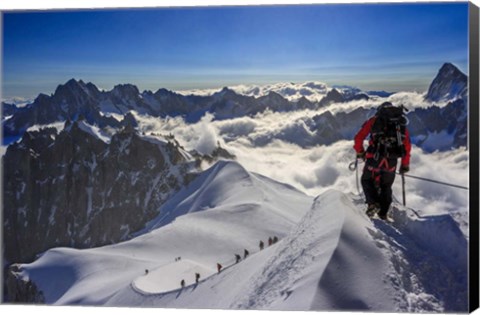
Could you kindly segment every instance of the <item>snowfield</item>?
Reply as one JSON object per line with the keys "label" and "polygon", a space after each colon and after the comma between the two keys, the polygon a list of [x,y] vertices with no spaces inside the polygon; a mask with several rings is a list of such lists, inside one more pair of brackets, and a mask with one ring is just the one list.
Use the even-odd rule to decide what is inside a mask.
{"label": "snowfield", "polygon": [[[394,222],[389,224],[375,219],[370,221],[364,214],[364,205],[359,196],[330,189],[313,198],[294,188],[248,171],[236,162],[220,161],[204,172],[162,207],[157,218],[135,238],[119,244],[84,250],[61,248],[49,250],[33,263],[22,265],[21,273],[24,278],[33,280],[43,293],[48,304],[65,305],[94,305],[187,308],[295,310],[362,310],[390,312],[467,312],[467,239],[450,215],[423,215],[395,203],[392,212]],[[280,240],[268,247],[267,239],[276,235]],[[195,271],[201,274],[200,282],[195,285]],[[219,274],[215,266],[220,262],[224,267]],[[265,241],[265,249],[259,250],[259,240]],[[234,254],[242,255],[242,260],[236,264]],[[246,248],[251,255],[244,259],[243,254]],[[186,280],[186,287],[182,289],[179,282]]]}

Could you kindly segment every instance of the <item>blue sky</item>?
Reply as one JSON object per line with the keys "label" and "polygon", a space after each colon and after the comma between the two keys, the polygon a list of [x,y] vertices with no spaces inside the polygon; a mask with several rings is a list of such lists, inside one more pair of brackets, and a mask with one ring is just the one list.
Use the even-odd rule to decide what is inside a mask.
{"label": "blue sky", "polygon": [[350,84],[364,89],[405,90],[424,91],[443,63],[452,62],[467,74],[468,62],[468,3],[411,4],[359,4],[181,8],[114,10],[100,10],[3,13],[3,97],[32,97],[41,92],[52,93],[57,85],[74,78],[92,82],[101,88],[110,89],[117,83],[134,83],[141,89],[155,90],[161,87],[172,89],[208,88],[239,84],[261,84],[279,82],[300,82],[316,80],[332,84]]}

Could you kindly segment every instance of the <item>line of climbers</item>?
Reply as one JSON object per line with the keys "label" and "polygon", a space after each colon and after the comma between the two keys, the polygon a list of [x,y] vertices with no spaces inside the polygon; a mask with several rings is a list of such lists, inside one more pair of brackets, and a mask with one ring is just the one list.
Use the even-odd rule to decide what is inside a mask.
{"label": "line of climbers", "polygon": [[[276,236],[273,237],[269,237],[268,242],[268,246],[270,246],[278,242],[279,238]],[[235,254],[235,264],[240,262],[241,261],[241,257],[239,254]],[[222,264],[221,263],[217,263],[217,272],[220,273],[223,268]],[[264,249],[265,245],[263,241],[261,240],[259,243],[259,247],[260,251]],[[246,259],[249,255],[250,254],[248,250],[246,249],[244,249],[244,255],[243,259]]]}
{"label": "line of climbers", "polygon": [[[279,240],[277,236],[273,236],[275,237],[269,237],[268,242],[268,246],[270,246],[278,242]],[[240,262],[242,258],[239,254],[235,254],[235,264],[239,263]],[[250,252],[246,249],[244,249],[244,252],[243,259],[246,259],[250,254]],[[200,274],[199,273],[195,273],[195,283],[198,284],[200,278]],[[218,263],[217,264],[217,272],[220,273],[223,268],[222,264]],[[259,243],[259,247],[260,251],[264,249],[264,242],[261,240]],[[183,278],[180,283],[182,290],[185,286],[185,281]],[[174,259],[176,262],[181,260],[181,256]],[[148,274],[148,270],[146,270],[146,274]]]}

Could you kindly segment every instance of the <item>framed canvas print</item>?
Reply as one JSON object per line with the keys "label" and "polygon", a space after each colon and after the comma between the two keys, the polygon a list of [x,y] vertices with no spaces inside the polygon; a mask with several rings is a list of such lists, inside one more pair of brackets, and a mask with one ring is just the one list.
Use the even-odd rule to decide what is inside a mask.
{"label": "framed canvas print", "polygon": [[5,9],[1,11],[2,185],[2,302],[7,305],[89,306],[207,310],[332,311],[402,313],[469,313],[478,308],[479,288],[478,171],[479,95],[479,8],[470,2],[310,3],[235,5],[199,5],[115,8]]}

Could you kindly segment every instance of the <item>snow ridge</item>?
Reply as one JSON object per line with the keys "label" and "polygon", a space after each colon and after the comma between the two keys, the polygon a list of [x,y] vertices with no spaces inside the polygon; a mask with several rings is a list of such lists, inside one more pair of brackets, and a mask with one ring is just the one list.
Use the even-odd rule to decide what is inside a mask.
{"label": "snow ridge", "polygon": [[[175,197],[168,207],[171,211],[169,219],[156,219],[143,234],[123,243],[86,250],[59,248],[48,251],[34,263],[20,266],[23,278],[32,280],[44,292],[47,303],[64,304],[190,308],[252,309],[284,310],[405,311],[414,312],[437,311],[463,312],[467,310],[467,241],[453,219],[449,216],[419,217],[410,209],[394,205],[392,224],[366,218],[362,198],[329,189],[314,200],[288,186],[248,172],[239,163],[220,161],[206,171]],[[279,236],[279,242],[260,250],[257,242],[274,235]],[[249,249],[250,255],[235,264],[234,253],[243,254],[243,249]],[[201,273],[200,283],[196,284],[193,277],[195,272]],[[215,267],[218,262],[223,263],[223,270],[219,274]],[[187,283],[185,288],[179,287],[182,279]],[[51,286],[52,280],[60,286]],[[173,258],[182,256],[180,261]]]}
{"label": "snow ridge", "polygon": [[[383,283],[381,266],[387,265],[383,255],[365,232],[365,227],[368,223],[347,196],[340,192],[331,190],[316,198],[312,207],[295,229],[278,246],[275,253],[253,279],[256,279],[248,290],[244,298],[231,307],[235,308],[258,309],[299,310],[390,310],[396,309],[387,294]],[[367,256],[369,261],[365,263]]]}
{"label": "snow ridge", "polygon": [[[317,282],[323,271],[326,267],[338,243],[345,218],[344,210],[337,213],[322,210],[314,211],[321,202],[317,197],[314,205],[290,235],[279,244],[271,258],[265,263],[263,268],[257,272],[257,276],[251,277],[256,280],[247,289],[243,297],[238,298],[239,302],[232,305],[232,308],[249,309],[273,309],[285,309],[284,305],[272,306],[275,302],[289,299],[289,308],[295,304],[295,308],[302,309],[309,309],[313,292],[307,297],[303,294],[298,295],[296,289],[306,281]],[[324,257],[317,264],[316,279],[307,279],[297,276],[306,270],[319,254]],[[330,222],[329,229],[323,229],[321,223],[324,220]],[[326,241],[322,246],[318,246],[319,239]]]}
{"label": "snow ridge", "polygon": [[399,310],[410,312],[466,312],[468,300],[468,283],[467,276],[468,260],[467,256],[468,242],[453,218],[449,215],[419,216],[415,210],[398,205],[394,205],[391,211],[395,224],[386,224],[381,221],[376,221],[374,225],[375,229],[370,232],[378,244],[390,261],[389,280],[398,292],[395,297]]}

